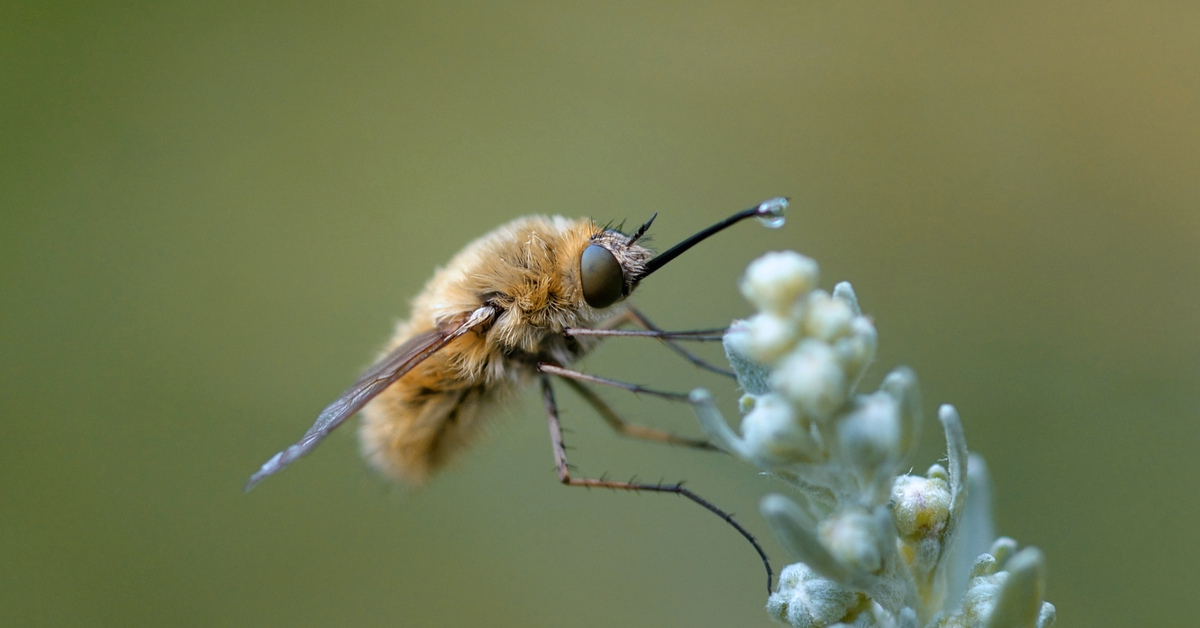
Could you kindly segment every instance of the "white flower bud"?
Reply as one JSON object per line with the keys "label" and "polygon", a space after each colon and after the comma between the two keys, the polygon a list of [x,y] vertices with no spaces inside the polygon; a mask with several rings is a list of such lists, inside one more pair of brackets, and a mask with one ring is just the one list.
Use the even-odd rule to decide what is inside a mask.
{"label": "white flower bud", "polygon": [[1007,577],[1007,572],[1000,573],[971,579],[955,618],[963,626],[967,626],[973,628],[986,626],[987,619],[991,616],[1002,584]]}
{"label": "white flower bud", "polygon": [[796,326],[792,321],[770,313],[760,313],[748,319],[728,332],[725,339],[726,346],[738,354],[745,356],[761,364],[771,364],[786,354],[796,344],[798,331]]}
{"label": "white flower bud", "polygon": [[939,538],[949,521],[952,497],[948,481],[943,477],[923,477],[906,475],[896,478],[892,490],[892,516],[898,533],[902,539],[913,541],[929,538]]}
{"label": "white flower bud", "polygon": [[767,611],[776,619],[797,628],[820,628],[834,624],[845,618],[849,611],[860,604],[861,594],[845,589],[834,582],[822,577],[801,562],[785,567],[780,574],[778,590],[768,598]]}
{"label": "white flower bud", "polygon": [[[738,287],[759,312],[750,319],[735,321],[724,337],[724,347],[742,392],[740,430],[736,433],[704,390],[694,390],[689,397],[709,441],[787,483],[800,493],[796,501],[781,495],[767,495],[759,509],[782,546],[802,562],[785,568],[767,606],[772,616],[793,626],[908,628],[936,625],[948,628],[1050,627],[1056,609],[1041,599],[1045,577],[1044,557],[1034,548],[1020,552],[1012,539],[993,539],[986,471],[968,452],[960,418],[952,406],[942,406],[938,413],[946,441],[945,466],[933,464],[925,476],[895,476],[910,465],[903,459],[914,449],[924,413],[914,372],[902,366],[890,372],[874,395],[855,392],[877,352],[878,337],[872,320],[863,314],[850,283],[837,283],[831,294],[817,290],[818,266],[812,259],[791,252],[766,254],[749,265]],[[781,199],[766,201],[758,213],[777,221]]]}
{"label": "white flower bud", "polygon": [[843,281],[835,285],[833,292],[833,296],[849,305],[856,316],[861,315],[861,310],[854,290],[849,282]]}
{"label": "white flower bud", "polygon": [[[1030,547],[1019,552],[1006,561],[999,560],[987,554],[981,555],[972,571],[972,577],[957,613],[950,618],[950,624],[984,628],[998,628],[1002,626],[1032,626],[1036,628],[1051,628],[1056,618],[1056,610],[1053,605],[1042,600],[1045,584],[1045,559],[1040,550]],[[1003,563],[1003,569],[998,568]]]}
{"label": "white flower bud", "polygon": [[808,429],[798,418],[793,408],[786,400],[774,393],[756,397],[753,409],[745,416],[741,424],[742,438],[746,448],[760,465],[771,467],[792,462],[800,462],[812,460],[819,450],[818,445],[813,441]]}
{"label": "white flower bud", "polygon": [[898,402],[885,392],[859,396],[853,411],[837,420],[837,430],[840,447],[845,455],[862,471],[873,472],[889,461],[898,462],[901,455],[901,431]]}
{"label": "white flower bud", "polygon": [[846,510],[834,514],[818,524],[818,534],[822,543],[839,562],[861,572],[875,573],[882,567],[883,559],[882,550],[884,539],[880,529],[874,518],[867,513],[856,510]]}
{"label": "white flower bud", "polygon": [[803,340],[791,354],[783,358],[771,375],[771,386],[797,404],[802,411],[815,418],[823,419],[845,402],[845,376],[830,346],[817,340]]}
{"label": "white flower bud", "polygon": [[969,577],[973,579],[987,576],[995,573],[1000,570],[1000,566],[992,554],[984,553],[976,558],[969,572]]}
{"label": "white flower bud", "polygon": [[838,359],[847,374],[847,381],[851,384],[856,384],[875,356],[877,348],[877,333],[871,321],[866,316],[857,316],[850,323],[851,330],[850,334],[835,341],[834,348]]}
{"label": "white flower bud", "polygon": [[[734,320],[723,340],[723,345],[727,357],[736,374],[739,386],[747,393],[751,395],[765,394],[769,388],[767,382],[769,371],[767,367],[757,362],[745,353],[750,336],[750,323],[745,320]],[[749,407],[742,410],[747,411]]]}
{"label": "white flower bud", "polygon": [[791,251],[769,253],[751,262],[739,286],[746,299],[763,311],[785,316],[791,312],[793,304],[816,286],[818,281],[818,265],[814,260]]}
{"label": "white flower bud", "polygon": [[988,553],[990,554],[1001,564],[1005,563],[1017,550],[1018,545],[1016,541],[1009,537],[999,537],[993,543]]}
{"label": "white flower bud", "polygon": [[949,475],[945,468],[940,464],[934,462],[927,470],[925,474],[925,478],[938,479],[948,482],[949,480]]}
{"label": "white flower bud", "polygon": [[830,342],[842,337],[849,336],[852,332],[852,323],[856,317],[851,306],[845,300],[837,299],[822,291],[818,291],[811,294],[803,311],[804,316],[803,329],[805,335],[811,337]]}

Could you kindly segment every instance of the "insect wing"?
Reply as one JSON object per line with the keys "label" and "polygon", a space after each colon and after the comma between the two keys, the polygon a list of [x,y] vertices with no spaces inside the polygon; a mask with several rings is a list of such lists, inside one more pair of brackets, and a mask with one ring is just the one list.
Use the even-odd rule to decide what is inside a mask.
{"label": "insect wing", "polygon": [[299,441],[276,454],[263,464],[259,470],[252,475],[244,487],[245,492],[250,490],[265,478],[278,472],[290,463],[312,451],[323,439],[376,396],[413,368],[477,324],[474,317],[449,330],[433,330],[416,335],[392,351],[361,375],[358,380],[320,413],[314,423]]}

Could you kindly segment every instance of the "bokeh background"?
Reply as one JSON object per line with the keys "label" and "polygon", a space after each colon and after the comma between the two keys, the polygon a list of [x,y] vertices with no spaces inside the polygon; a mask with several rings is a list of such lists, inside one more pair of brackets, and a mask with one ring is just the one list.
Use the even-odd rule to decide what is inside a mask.
{"label": "bokeh background", "polygon": [[[766,626],[761,566],[745,543],[716,518],[677,498],[566,489],[556,483],[541,407],[532,393],[499,415],[488,440],[425,490],[410,493],[381,482],[359,460],[352,430],[339,432],[310,457],[246,495],[240,485],[267,456],[293,441],[370,360],[427,276],[466,242],[508,219],[535,211],[635,222],[660,211],[653,235],[661,246],[770,195],[792,196],[790,222],[778,232],[744,224],[680,259],[642,286],[636,301],[659,324],[676,328],[710,326],[750,312],[734,286],[745,264],[763,251],[793,247],[821,261],[825,287],[850,279],[881,332],[881,351],[868,385],[899,363],[919,373],[929,417],[917,469],[943,455],[933,410],[945,401],[961,409],[970,445],[991,462],[999,531],[1045,550],[1061,626],[1184,625],[1194,618],[1200,385],[1200,5],[1191,2],[827,3],[786,1],[641,3],[281,2],[8,3],[0,20],[0,624],[8,626],[404,625],[409,626]],[[781,486],[731,459],[618,439],[563,389],[573,460],[584,473],[689,480],[691,488],[732,511],[765,541],[778,569],[787,559],[755,511],[760,496]],[[736,391],[650,343],[612,341],[584,364],[586,370],[678,390],[707,385],[730,407]],[[606,392],[625,415],[686,434],[699,431],[687,408]]]}

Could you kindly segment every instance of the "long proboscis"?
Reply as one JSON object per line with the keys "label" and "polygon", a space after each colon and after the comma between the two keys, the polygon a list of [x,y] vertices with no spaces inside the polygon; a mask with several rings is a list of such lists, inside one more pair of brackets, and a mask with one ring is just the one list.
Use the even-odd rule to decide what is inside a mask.
{"label": "long proboscis", "polygon": [[782,212],[789,200],[785,197],[777,197],[765,201],[755,206],[741,211],[693,235],[653,258],[647,263],[639,281],[662,267],[701,241],[745,219],[754,217],[766,219],[778,219],[782,217]]}

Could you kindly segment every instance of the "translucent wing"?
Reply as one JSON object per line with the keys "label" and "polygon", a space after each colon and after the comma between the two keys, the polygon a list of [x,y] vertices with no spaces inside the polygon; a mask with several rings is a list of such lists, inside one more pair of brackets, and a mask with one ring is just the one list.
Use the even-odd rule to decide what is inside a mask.
{"label": "translucent wing", "polygon": [[276,454],[263,464],[260,469],[251,476],[243,489],[247,492],[267,477],[276,473],[292,462],[313,450],[323,439],[376,396],[421,362],[446,346],[452,341],[490,318],[493,313],[492,308],[486,306],[476,310],[468,319],[447,329],[433,330],[416,335],[392,351],[361,375],[358,380],[320,413],[314,423],[299,441]]}

